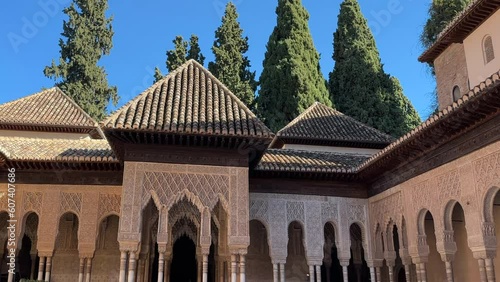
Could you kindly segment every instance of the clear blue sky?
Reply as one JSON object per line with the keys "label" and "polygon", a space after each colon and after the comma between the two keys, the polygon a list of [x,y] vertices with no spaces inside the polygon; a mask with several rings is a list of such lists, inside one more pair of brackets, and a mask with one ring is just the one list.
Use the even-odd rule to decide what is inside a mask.
{"label": "clear blue sky", "polygon": [[[203,54],[207,57],[205,64],[213,58],[211,48],[214,38],[214,32],[219,25],[227,0],[194,0],[172,1],[161,0],[127,1],[110,0],[109,14],[114,17],[113,26],[115,32],[111,54],[103,58],[100,63],[107,69],[109,85],[116,85],[121,98],[118,106],[122,105],[151,85],[155,66],[159,66],[165,74],[165,51],[172,48],[172,40],[177,34],[187,38],[192,34],[198,34]],[[1,85],[0,104],[37,92],[43,87],[51,87],[55,82],[43,76],[43,68],[59,57],[59,40],[63,21],[67,16],[61,11],[71,0],[21,0],[4,2],[0,15]],[[359,0],[363,12],[369,22],[376,40],[386,72],[400,79],[405,92],[424,119],[428,116],[431,96],[435,83],[426,66],[418,62],[417,58],[423,51],[418,38],[427,17],[428,1],[400,0]],[[247,53],[259,78],[268,39],[276,23],[275,9],[277,0],[234,0],[240,16],[240,23],[249,39],[250,49]],[[310,29],[317,49],[321,56],[321,69],[326,79],[333,68],[332,51],[333,33],[336,27],[341,0],[302,0],[310,15]]]}

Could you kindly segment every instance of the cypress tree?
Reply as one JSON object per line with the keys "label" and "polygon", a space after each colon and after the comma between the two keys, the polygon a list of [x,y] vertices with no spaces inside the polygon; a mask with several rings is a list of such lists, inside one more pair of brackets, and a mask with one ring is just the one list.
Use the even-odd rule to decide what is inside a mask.
{"label": "cypress tree", "polygon": [[44,75],[55,80],[57,85],[92,117],[99,120],[105,117],[110,100],[116,105],[119,99],[116,87],[108,85],[106,72],[102,66],[98,66],[98,62],[103,55],[108,55],[112,47],[112,38],[114,33],[112,29],[112,18],[107,18],[105,14],[108,7],[108,0],[73,0],[70,6],[63,10],[70,20],[63,22],[63,31],[61,35],[66,39],[59,39],[60,53],[59,64],[53,60],[51,65],[44,68]]}
{"label": "cypress tree", "polygon": [[212,48],[215,58],[214,62],[209,63],[209,70],[241,100],[247,105],[252,106],[254,101],[255,92],[258,84],[255,80],[255,72],[250,72],[250,62],[247,56],[243,55],[249,50],[248,38],[243,36],[243,31],[238,21],[238,16],[235,5],[230,2],[226,6],[225,13],[222,19],[222,23],[215,33],[215,40]]}
{"label": "cypress tree", "polygon": [[202,65],[204,65],[204,62],[205,58],[201,52],[201,49],[198,42],[199,40],[198,36],[194,35],[191,35],[189,45],[189,49],[187,53],[186,58],[187,60],[192,59],[196,60],[198,62]]}
{"label": "cypress tree", "polygon": [[174,45],[174,49],[170,50],[169,49],[166,53],[167,57],[166,64],[168,72],[171,72],[176,69],[184,63],[186,62],[186,58],[188,50],[188,42],[184,41],[183,37],[181,36],[176,36],[176,37],[173,41]]}
{"label": "cypress tree", "polygon": [[369,29],[367,21],[362,14],[357,0],[345,0],[341,5],[340,13],[338,17],[338,27],[334,35],[334,51],[333,58],[335,62],[334,70],[330,74],[329,86],[332,98],[336,105],[338,110],[358,120],[395,137],[399,137],[419,124],[420,118],[408,99],[404,96],[401,85],[398,80],[388,75],[384,72],[380,57],[373,35]]}
{"label": "cypress tree", "polygon": [[450,22],[462,11],[470,4],[472,0],[433,0],[429,8],[429,18],[426,23],[424,27],[423,31],[421,35],[421,41],[424,47],[430,47],[435,41],[437,37]]}
{"label": "cypress tree", "polygon": [[278,0],[278,6],[276,10],[277,18],[277,24],[269,39],[263,65],[263,71],[260,78],[261,88],[259,92],[258,105],[260,114],[269,127],[274,130],[279,130],[316,101],[331,106],[325,79],[320,71],[319,60],[319,55],[315,48],[308,24],[309,14],[302,5],[301,0]]}
{"label": "cypress tree", "polygon": [[158,67],[155,67],[154,79],[154,83],[158,82],[160,80],[164,77],[161,71]]}

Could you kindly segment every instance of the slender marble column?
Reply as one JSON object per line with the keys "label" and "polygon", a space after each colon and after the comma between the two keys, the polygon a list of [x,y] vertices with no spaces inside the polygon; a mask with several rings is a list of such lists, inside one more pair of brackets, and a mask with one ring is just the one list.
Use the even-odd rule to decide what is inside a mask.
{"label": "slender marble column", "polygon": [[446,261],[445,264],[447,280],[447,282],[453,282],[453,272],[452,265],[451,261]]}
{"label": "slender marble column", "polygon": [[119,282],[126,282],[126,272],[127,256],[127,252],[125,251],[121,251],[120,264]]}
{"label": "slender marble column", "polygon": [[8,280],[6,281],[11,282],[15,282],[14,279],[14,273],[10,272],[8,274]]}
{"label": "slender marble column", "polygon": [[480,281],[483,282],[487,282],[486,272],[485,265],[485,260],[481,258],[479,260],[478,258],[479,269],[480,277]]}
{"label": "slender marble column", "polygon": [[285,263],[281,263],[280,266],[280,282],[285,282]]}
{"label": "slender marble column", "polygon": [[347,265],[343,265],[342,267],[343,273],[343,280],[344,282],[348,282],[348,271],[347,267],[348,267]]}
{"label": "slender marble column", "polygon": [[404,264],[405,272],[406,281],[410,282],[411,280],[411,264],[406,264],[405,266]]}
{"label": "slender marble column", "polygon": [[321,266],[319,265],[315,265],[316,278],[316,282],[321,282]]}
{"label": "slender marble column", "polygon": [[39,261],[39,265],[38,274],[37,280],[43,280],[43,278],[45,263],[46,257],[40,257]]}
{"label": "slender marble column", "polygon": [[278,265],[277,263],[273,263],[273,282],[279,282],[279,275],[278,277],[279,270]]}
{"label": "slender marble column", "polygon": [[389,282],[394,282],[394,266],[391,265],[391,266],[388,265],[389,278]]}
{"label": "slender marble column", "polygon": [[159,253],[158,268],[158,277],[157,281],[159,282],[163,282],[164,280],[164,262],[165,256],[163,252],[161,252]]}
{"label": "slender marble column", "polygon": [[52,257],[50,256],[49,255],[46,259],[45,277],[45,281],[50,281],[51,267],[51,263]]}
{"label": "slender marble column", "polygon": [[[376,282],[375,269],[374,267],[370,267],[370,276],[371,282]],[[409,281],[408,279],[407,281]]]}
{"label": "slender marble column", "polygon": [[231,282],[237,282],[237,266],[236,255],[231,255]]}
{"label": "slender marble column", "polygon": [[240,281],[238,282],[245,282],[246,280],[246,275],[245,266],[246,268],[245,260],[245,256],[244,254],[240,254],[239,257],[240,258],[239,265],[240,277]]}
{"label": "slender marble column", "polygon": [[426,270],[426,266],[425,263],[420,263],[421,280],[421,282],[426,282],[427,280]]}
{"label": "slender marble column", "polygon": [[485,258],[486,273],[487,277],[487,281],[490,282],[494,282],[496,281],[495,274],[494,263],[492,258],[487,258],[486,260]]}
{"label": "slender marble column", "polygon": [[376,274],[376,281],[378,282],[382,282],[381,277],[381,267],[377,267],[375,268]]}
{"label": "slender marble column", "polygon": [[135,282],[135,278],[136,262],[136,255],[134,251],[131,251],[129,256],[128,273],[128,282]]}
{"label": "slender marble column", "polygon": [[208,256],[207,254],[203,254],[202,269],[203,276],[202,277],[202,282],[208,282]]}
{"label": "slender marble column", "polygon": [[420,265],[418,262],[416,265],[416,272],[417,278],[417,282],[421,282],[422,281],[421,274]]}
{"label": "slender marble column", "polygon": [[314,265],[309,265],[309,280],[310,282],[314,282],[315,278],[314,280]]}
{"label": "slender marble column", "polygon": [[80,258],[79,269],[79,276],[78,280],[79,282],[83,282],[84,276],[85,260],[85,258]]}
{"label": "slender marble column", "polygon": [[92,263],[92,259],[90,256],[88,259],[87,257],[86,267],[85,276],[85,280],[86,282],[90,282],[91,280],[91,273]]}

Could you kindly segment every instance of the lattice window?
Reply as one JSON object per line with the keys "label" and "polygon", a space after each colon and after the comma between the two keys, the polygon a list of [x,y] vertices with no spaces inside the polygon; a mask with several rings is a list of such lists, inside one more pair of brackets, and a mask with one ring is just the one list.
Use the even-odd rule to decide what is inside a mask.
{"label": "lattice window", "polygon": [[489,35],[488,35],[484,37],[483,42],[483,52],[484,56],[485,64],[487,64],[493,60],[494,60],[495,56],[494,51],[492,37]]}

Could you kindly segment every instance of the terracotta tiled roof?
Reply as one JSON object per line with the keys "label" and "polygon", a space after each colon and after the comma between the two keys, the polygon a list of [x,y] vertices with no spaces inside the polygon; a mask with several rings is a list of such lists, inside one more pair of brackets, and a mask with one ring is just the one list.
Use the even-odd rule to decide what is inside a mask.
{"label": "terracotta tiled roof", "polygon": [[342,113],[323,104],[316,102],[276,134],[276,139],[280,139],[287,143],[286,140],[294,139],[303,140],[295,143],[327,143],[362,144],[381,144],[381,147],[385,147],[394,140],[392,137],[354,119]]}
{"label": "terracotta tiled roof", "polygon": [[453,43],[462,43],[464,39],[500,8],[500,0],[473,0],[467,7],[452,20],[438,36],[435,42],[419,57],[419,61],[424,62],[432,62],[449,46]]}
{"label": "terracotta tiled roof", "polygon": [[[498,104],[491,104],[487,106],[482,106],[481,111],[474,107],[468,108],[472,102],[477,102],[484,98],[488,94],[496,98],[495,103],[498,103],[500,96],[497,91],[500,87],[500,70],[480,84],[463,96],[456,102],[439,112],[417,127],[365,161],[357,170],[365,169],[376,162],[382,161],[386,161],[395,156],[403,149],[412,149],[412,142],[418,141],[421,137],[426,135],[430,137],[425,138],[425,141],[434,143],[443,142],[442,138],[434,136],[433,131],[441,131],[437,126],[443,122],[448,121],[454,115],[458,120],[454,125],[459,129],[463,129],[465,122],[478,122],[477,116],[482,116],[489,112],[498,112]],[[453,134],[451,127],[444,125],[447,129],[447,136]],[[472,121],[467,121],[465,118],[472,119]],[[438,140],[431,140],[431,137]]]}
{"label": "terracotta tiled roof", "polygon": [[0,154],[9,161],[51,162],[57,162],[61,161],[68,162],[118,162],[107,141],[102,139],[79,139],[75,140],[61,139],[43,139],[15,137],[0,137]]}
{"label": "terracotta tiled roof", "polygon": [[92,118],[70,98],[66,95],[58,88],[54,87],[20,99],[0,105],[0,128],[7,129],[21,129],[52,131],[46,128],[56,128],[60,131],[76,131],[70,129],[78,129],[79,132],[85,132],[89,133],[96,130],[98,123]]}
{"label": "terracotta tiled roof", "polygon": [[135,98],[101,123],[105,131],[110,130],[139,131],[157,133],[198,135],[227,136],[258,137],[270,138],[274,135],[240,100],[206,69],[194,60],[190,60]]}
{"label": "terracotta tiled roof", "polygon": [[310,151],[286,149],[268,149],[265,153],[255,170],[263,171],[302,172],[325,173],[356,173],[356,167],[368,158],[366,156],[350,154],[344,154],[329,152]]}

